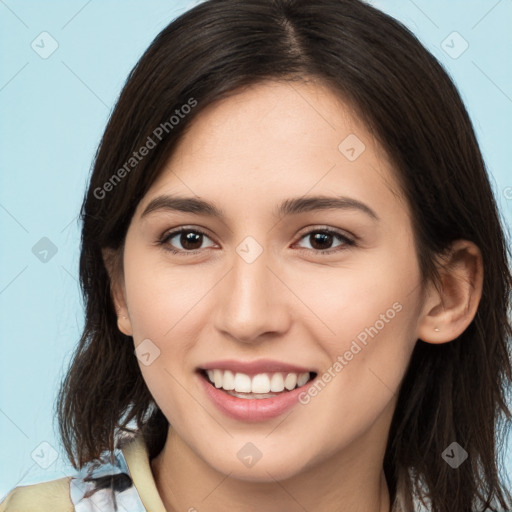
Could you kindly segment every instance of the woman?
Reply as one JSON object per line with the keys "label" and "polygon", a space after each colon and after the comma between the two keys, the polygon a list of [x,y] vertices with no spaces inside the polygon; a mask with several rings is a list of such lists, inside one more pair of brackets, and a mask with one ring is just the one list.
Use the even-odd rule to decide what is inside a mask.
{"label": "woman", "polygon": [[35,501],[42,510],[160,510],[371,511],[466,511],[511,507],[512,498],[499,477],[496,431],[510,415],[504,399],[511,379],[508,309],[511,280],[502,228],[473,128],[456,88],[437,61],[404,26],[378,10],[356,0],[208,0],[182,15],[159,34],[131,73],[105,130],[82,209],[81,281],[86,302],[86,326],[59,397],[58,414],[63,443],[78,475],[11,491],[0,510],[29,510]]}

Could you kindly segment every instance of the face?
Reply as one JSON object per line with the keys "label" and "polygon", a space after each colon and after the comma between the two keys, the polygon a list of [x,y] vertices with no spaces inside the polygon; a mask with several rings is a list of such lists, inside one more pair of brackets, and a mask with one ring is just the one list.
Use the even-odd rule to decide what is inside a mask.
{"label": "face", "polygon": [[[207,108],[197,117],[163,171],[138,206],[128,231],[124,251],[124,274],[117,293],[126,318],[119,327],[133,338],[139,354],[139,367],[151,393],[182,443],[210,468],[242,479],[257,481],[291,477],[342,454],[344,461],[353,461],[367,453],[383,455],[398,388],[416,341],[421,298],[420,273],[414,245],[410,214],[391,165],[382,149],[346,104],[320,83],[265,83],[250,87]],[[172,198],[201,200],[219,210],[186,207]]]}

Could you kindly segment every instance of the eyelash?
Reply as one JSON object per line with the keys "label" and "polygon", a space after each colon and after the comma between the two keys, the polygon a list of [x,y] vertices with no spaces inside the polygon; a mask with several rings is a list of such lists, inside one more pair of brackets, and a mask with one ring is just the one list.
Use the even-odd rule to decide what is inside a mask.
{"label": "eyelash", "polygon": [[[344,250],[348,247],[355,246],[356,242],[343,234],[335,230],[325,227],[327,228],[317,228],[309,231],[300,236],[300,240],[315,233],[326,233],[335,237],[344,244],[335,248],[323,250],[319,250],[304,248],[300,248],[300,250],[308,252],[313,252],[317,254],[330,254],[339,252]],[[176,254],[187,256],[192,256],[198,254],[202,249],[191,251],[173,249],[168,243],[168,242],[177,235],[186,232],[191,232],[205,236],[210,238],[206,232],[196,228],[191,228],[183,227],[181,228],[164,234],[157,243],[167,251]]]}

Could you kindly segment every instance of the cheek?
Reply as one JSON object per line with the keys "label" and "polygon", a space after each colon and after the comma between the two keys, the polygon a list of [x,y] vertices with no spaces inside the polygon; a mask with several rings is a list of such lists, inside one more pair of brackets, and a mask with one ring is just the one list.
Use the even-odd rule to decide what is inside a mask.
{"label": "cheek", "polygon": [[[377,414],[380,408],[387,403],[399,386],[405,372],[416,341],[415,337],[420,289],[420,276],[412,248],[398,247],[396,253],[382,251],[376,258],[352,267],[340,269],[336,278],[311,279],[301,280],[302,294],[308,297],[308,305],[321,320],[313,319],[309,323],[311,336],[327,357],[324,379],[331,391],[326,393],[321,400],[325,400],[326,410],[328,402],[344,403],[345,410],[351,410],[367,403],[367,414]],[[314,288],[315,283],[317,293],[310,293]]]}
{"label": "cheek", "polygon": [[345,267],[324,269],[320,272],[306,274],[301,278],[297,292],[317,318],[316,322],[310,321],[310,325],[318,325],[315,329],[315,338],[324,340],[325,346],[337,349],[343,349],[343,344],[358,337],[362,341],[372,333],[376,335],[375,329],[380,333],[399,330],[414,319],[420,273],[413,254],[404,249],[396,248],[400,255],[384,250],[375,251],[360,258],[356,257]]}
{"label": "cheek", "polygon": [[126,264],[125,275],[126,291],[129,311],[133,330],[133,336],[136,343],[148,337],[158,343],[175,336],[195,314],[194,306],[207,291],[204,277],[197,271],[187,271],[179,267],[172,268],[161,261],[150,262],[144,261],[142,257]]}
{"label": "cheek", "polygon": [[201,322],[197,320],[198,310],[194,308],[205,293],[205,280],[191,272],[185,272],[181,269],[169,269],[158,263],[154,265],[141,265],[126,269],[126,287],[135,348],[147,346],[151,354],[155,353],[156,357],[148,365],[144,364],[144,359],[139,357],[139,365],[144,380],[153,398],[173,424],[180,425],[183,418],[189,418],[191,400],[189,374],[185,379],[183,375],[188,374],[187,357],[198,338],[198,332]]}

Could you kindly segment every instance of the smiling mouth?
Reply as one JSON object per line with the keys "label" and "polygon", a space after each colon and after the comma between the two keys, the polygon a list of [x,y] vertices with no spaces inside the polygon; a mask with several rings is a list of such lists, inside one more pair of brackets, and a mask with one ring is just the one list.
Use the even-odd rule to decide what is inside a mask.
{"label": "smiling mouth", "polygon": [[290,372],[266,372],[257,374],[252,376],[239,372],[233,372],[229,370],[213,369],[200,369],[199,373],[210,385],[232,396],[245,399],[266,399],[285,394],[293,390],[304,386],[317,376],[317,372],[304,372],[300,373]]}

